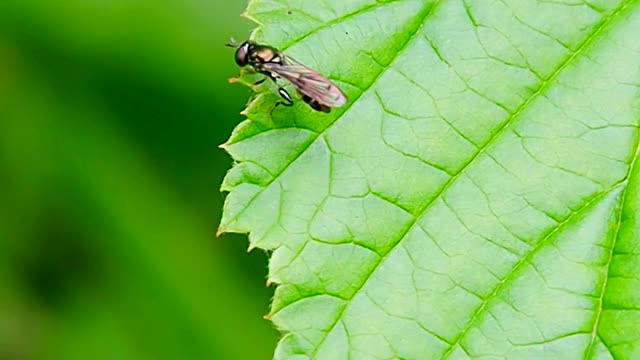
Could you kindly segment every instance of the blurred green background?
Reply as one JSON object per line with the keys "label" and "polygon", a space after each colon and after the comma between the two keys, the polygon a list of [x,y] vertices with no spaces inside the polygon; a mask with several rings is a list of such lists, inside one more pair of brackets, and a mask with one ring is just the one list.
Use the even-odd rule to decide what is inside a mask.
{"label": "blurred green background", "polygon": [[245,236],[215,236],[223,200],[219,186],[232,161],[219,147],[243,118],[239,115],[250,93],[246,87],[226,81],[239,71],[233,60],[233,50],[223,47],[230,37],[247,38],[254,24],[238,16],[246,6],[246,1],[200,0],[63,0],[0,0],[0,359],[270,359],[279,333],[262,316],[267,313],[272,290],[265,287],[266,255],[258,250],[248,254]]}

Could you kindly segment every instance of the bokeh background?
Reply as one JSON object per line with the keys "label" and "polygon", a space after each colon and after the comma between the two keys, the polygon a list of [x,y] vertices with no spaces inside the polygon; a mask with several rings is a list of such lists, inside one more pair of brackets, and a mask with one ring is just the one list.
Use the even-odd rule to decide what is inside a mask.
{"label": "bokeh background", "polygon": [[0,359],[270,359],[279,333],[262,316],[267,313],[273,290],[265,287],[267,255],[258,250],[247,254],[247,240],[241,235],[215,237],[224,195],[219,192],[220,182],[233,161],[218,146],[228,138],[248,98],[249,89],[226,81],[239,71],[233,60],[233,50],[223,46],[231,36],[243,40],[255,25],[239,16],[246,6],[246,1],[206,0],[0,0]]}

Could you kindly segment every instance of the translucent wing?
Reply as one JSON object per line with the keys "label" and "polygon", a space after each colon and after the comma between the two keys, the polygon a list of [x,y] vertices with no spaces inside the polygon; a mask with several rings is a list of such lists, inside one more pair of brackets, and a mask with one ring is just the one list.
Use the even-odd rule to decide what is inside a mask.
{"label": "translucent wing", "polygon": [[262,68],[268,71],[276,74],[292,83],[298,91],[321,104],[333,108],[341,107],[346,104],[347,98],[340,89],[329,80],[315,71],[303,65],[288,57],[283,57],[282,63],[272,62],[268,62],[261,64]]}

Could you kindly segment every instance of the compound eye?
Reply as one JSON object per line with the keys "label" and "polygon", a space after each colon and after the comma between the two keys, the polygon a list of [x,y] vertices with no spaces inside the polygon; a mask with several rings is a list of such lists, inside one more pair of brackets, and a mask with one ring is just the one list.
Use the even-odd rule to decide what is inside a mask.
{"label": "compound eye", "polygon": [[247,42],[245,42],[239,46],[236,52],[235,59],[236,63],[241,67],[247,66],[248,62],[248,58],[250,50],[251,44]]}

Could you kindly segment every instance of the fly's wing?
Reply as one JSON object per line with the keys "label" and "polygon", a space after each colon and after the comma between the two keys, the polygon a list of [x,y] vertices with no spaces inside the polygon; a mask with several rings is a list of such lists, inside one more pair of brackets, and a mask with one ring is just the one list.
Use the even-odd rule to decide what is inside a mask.
{"label": "fly's wing", "polygon": [[340,107],[346,104],[347,98],[340,89],[329,80],[315,71],[287,57],[283,57],[282,63],[268,62],[260,65],[266,70],[276,74],[292,83],[300,93],[307,96],[323,105],[334,108]]}

